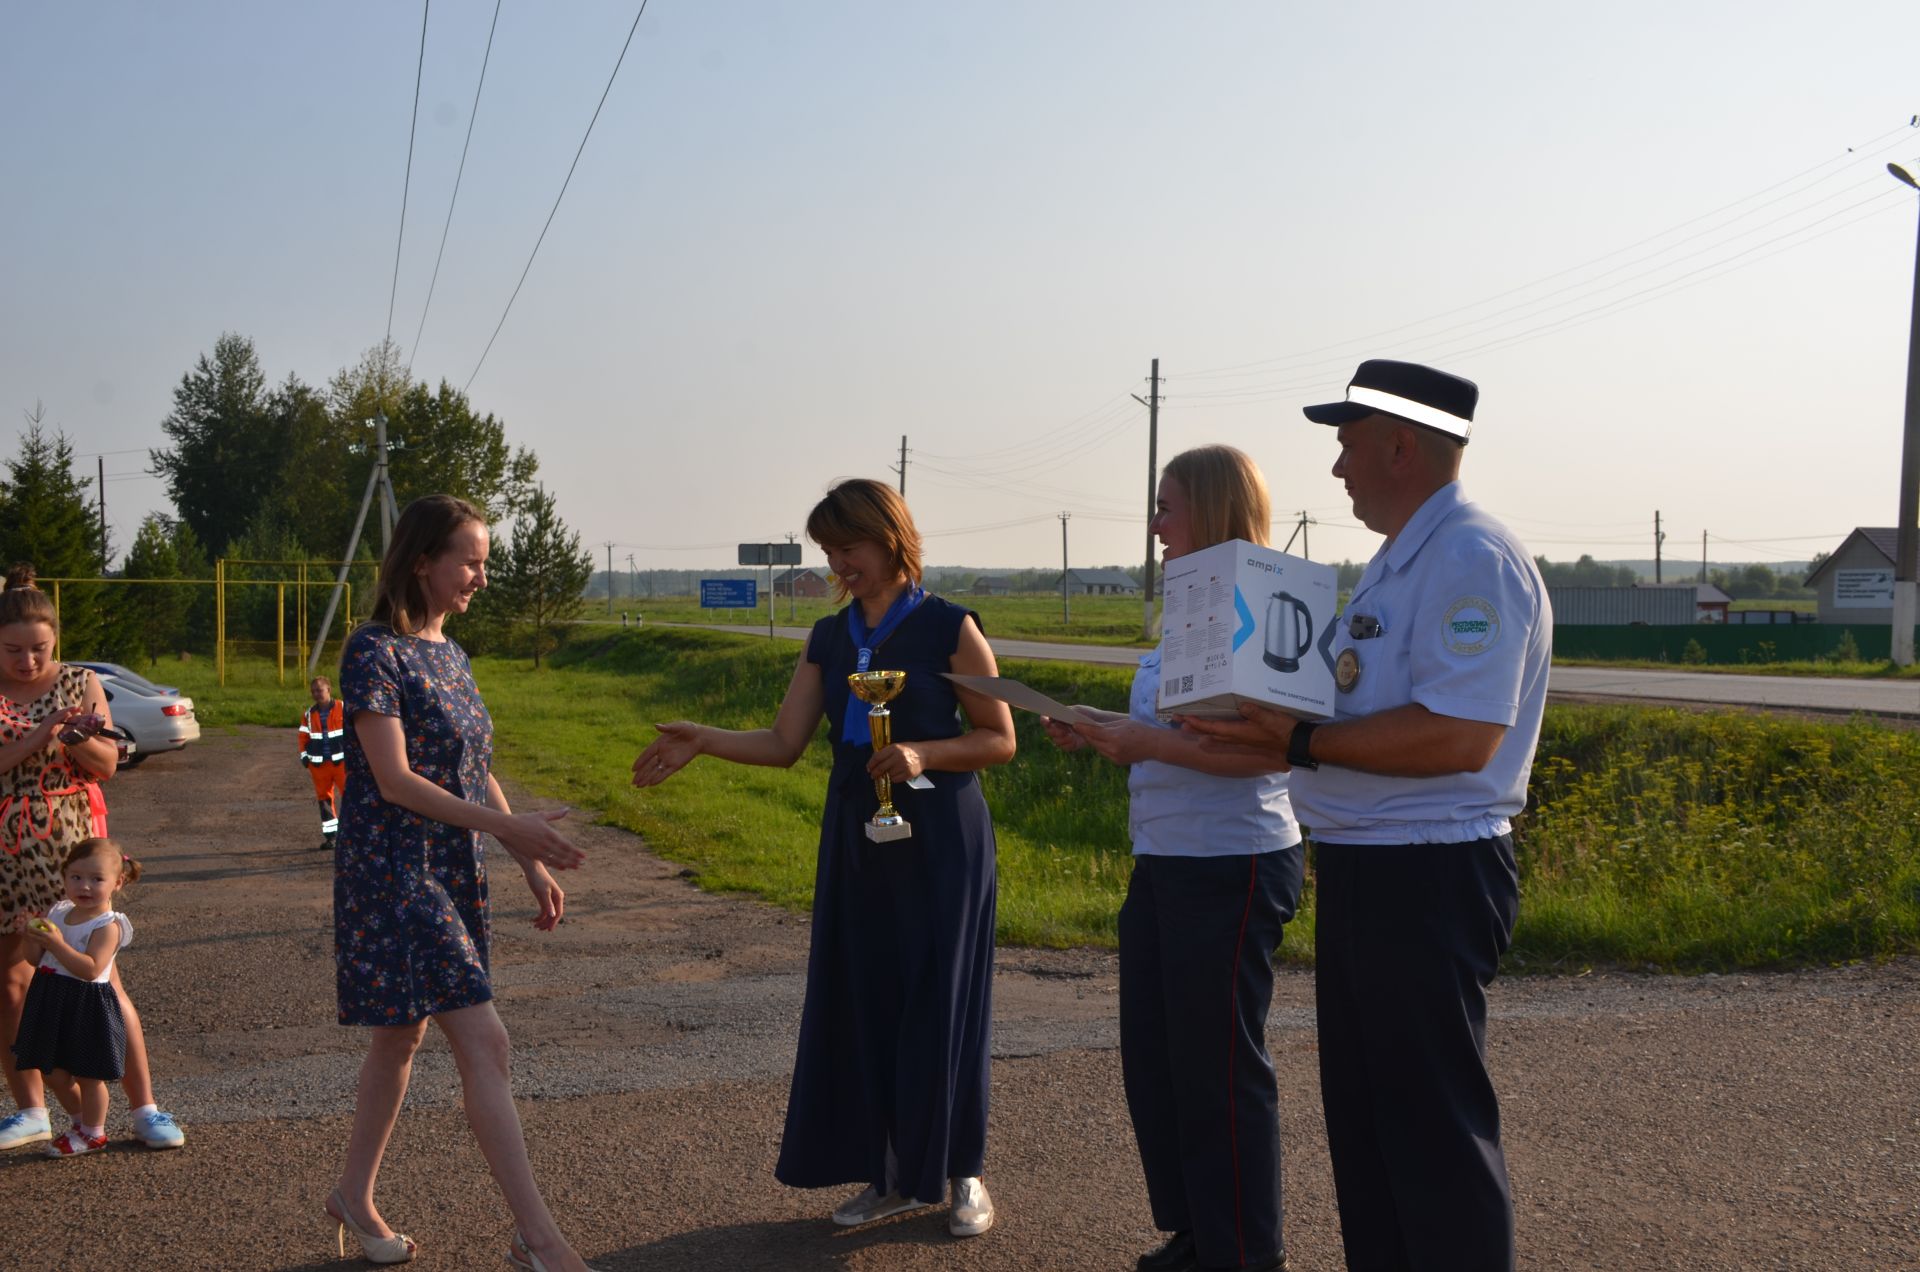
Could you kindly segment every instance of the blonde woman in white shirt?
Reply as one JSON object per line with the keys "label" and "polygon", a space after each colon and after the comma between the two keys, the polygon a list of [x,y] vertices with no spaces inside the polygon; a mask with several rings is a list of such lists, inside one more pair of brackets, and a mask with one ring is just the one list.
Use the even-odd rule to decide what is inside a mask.
{"label": "blonde woman in white shirt", "polygon": [[[1067,751],[1089,750],[1128,768],[1134,869],[1119,917],[1121,1044],[1125,1087],[1155,1224],[1169,1238],[1139,1259],[1141,1272],[1217,1269],[1284,1270],[1277,1083],[1264,1039],[1272,991],[1272,955],[1297,905],[1304,871],[1301,835],[1290,809],[1286,774],[1265,772],[1265,762],[1208,752],[1202,738],[1156,718],[1161,650],[1142,656],[1127,715],[1082,707],[1097,723],[1045,722],[1051,740]],[[1180,453],[1164,469],[1152,526],[1168,560],[1235,538],[1266,544],[1271,514],[1265,481],[1249,457],[1230,446],[1208,446]]]}

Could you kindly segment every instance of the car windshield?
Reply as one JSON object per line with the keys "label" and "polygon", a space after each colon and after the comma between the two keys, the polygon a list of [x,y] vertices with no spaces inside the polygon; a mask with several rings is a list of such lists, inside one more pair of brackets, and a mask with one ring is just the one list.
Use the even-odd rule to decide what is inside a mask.
{"label": "car windshield", "polygon": [[174,694],[177,690],[158,685],[128,668],[121,665],[108,663],[87,664],[98,674],[115,678],[131,690],[152,696]]}

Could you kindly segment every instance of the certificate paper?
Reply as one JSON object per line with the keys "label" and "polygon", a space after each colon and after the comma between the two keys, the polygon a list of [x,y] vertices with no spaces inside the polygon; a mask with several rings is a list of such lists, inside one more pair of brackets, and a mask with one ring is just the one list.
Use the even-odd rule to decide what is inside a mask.
{"label": "certificate paper", "polygon": [[1073,707],[1062,704],[1014,679],[953,673],[940,673],[956,685],[1034,713],[1070,723],[1096,723],[1094,719]]}

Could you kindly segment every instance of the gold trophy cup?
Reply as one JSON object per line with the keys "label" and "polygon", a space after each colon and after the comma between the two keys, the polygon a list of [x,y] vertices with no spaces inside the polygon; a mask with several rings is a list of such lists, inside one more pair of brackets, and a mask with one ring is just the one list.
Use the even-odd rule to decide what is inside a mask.
{"label": "gold trophy cup", "polygon": [[[891,744],[891,717],[886,705],[903,690],[907,673],[896,670],[853,672],[847,677],[851,692],[862,701],[871,704],[868,719],[873,747],[876,752]],[[912,828],[893,806],[891,798],[891,778],[878,776],[873,780],[880,807],[864,829],[867,836],[873,842],[887,842],[912,837]]]}

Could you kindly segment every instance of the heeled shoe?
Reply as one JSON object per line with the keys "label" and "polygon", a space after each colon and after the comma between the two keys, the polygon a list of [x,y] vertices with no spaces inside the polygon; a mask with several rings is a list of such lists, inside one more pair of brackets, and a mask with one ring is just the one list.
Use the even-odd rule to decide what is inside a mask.
{"label": "heeled shoe", "polygon": [[[515,1230],[507,1258],[510,1265],[522,1272],[551,1272],[546,1263],[529,1246],[520,1232]],[[588,1272],[598,1271],[588,1264]]]}
{"label": "heeled shoe", "polygon": [[345,1258],[345,1237],[350,1232],[359,1244],[364,1258],[371,1263],[385,1265],[404,1263],[413,1260],[417,1249],[416,1243],[408,1235],[375,1236],[362,1228],[352,1219],[344,1200],[336,1190],[330,1194],[325,1206],[326,1214],[338,1223],[337,1240],[340,1257]]}

